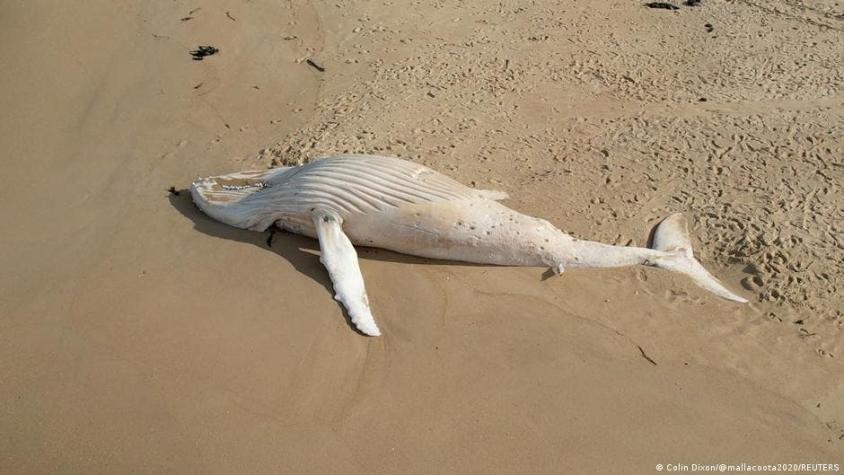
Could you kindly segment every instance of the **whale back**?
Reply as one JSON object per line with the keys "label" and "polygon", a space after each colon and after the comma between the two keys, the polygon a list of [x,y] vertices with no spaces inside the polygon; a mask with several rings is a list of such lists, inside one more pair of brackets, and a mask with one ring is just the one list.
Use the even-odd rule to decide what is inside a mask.
{"label": "whale back", "polygon": [[265,229],[280,219],[298,219],[316,208],[328,208],[338,213],[344,218],[356,214],[374,213],[407,205],[473,199],[499,200],[507,198],[506,193],[488,190],[478,190],[464,185],[423,165],[397,158],[371,155],[339,155],[315,161],[299,167],[261,172],[243,172],[198,180],[191,189],[194,200],[201,209],[216,219],[237,227],[260,230]]}

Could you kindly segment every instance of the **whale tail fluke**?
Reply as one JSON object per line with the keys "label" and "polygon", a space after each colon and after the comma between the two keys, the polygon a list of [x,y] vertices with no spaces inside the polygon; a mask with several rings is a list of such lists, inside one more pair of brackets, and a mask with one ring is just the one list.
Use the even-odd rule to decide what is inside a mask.
{"label": "whale tail fluke", "polygon": [[700,287],[711,292],[716,295],[725,299],[741,303],[748,303],[746,299],[730,291],[716,278],[707,271],[693,255],[687,220],[681,213],[676,213],[667,217],[657,225],[653,232],[650,248],[656,250],[661,251],[669,255],[649,259],[648,263],[656,267],[686,274]]}

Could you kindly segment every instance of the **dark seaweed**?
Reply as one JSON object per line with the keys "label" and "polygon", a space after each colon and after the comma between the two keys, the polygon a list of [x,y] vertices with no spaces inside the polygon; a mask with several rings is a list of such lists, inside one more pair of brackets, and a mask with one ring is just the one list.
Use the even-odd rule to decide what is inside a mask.
{"label": "dark seaweed", "polygon": [[204,57],[213,55],[219,52],[219,49],[213,46],[198,46],[196,50],[189,51],[194,60],[201,61]]}
{"label": "dark seaweed", "polygon": [[680,8],[670,3],[662,2],[651,2],[644,5],[648,7],[649,8],[658,9],[677,10]]}

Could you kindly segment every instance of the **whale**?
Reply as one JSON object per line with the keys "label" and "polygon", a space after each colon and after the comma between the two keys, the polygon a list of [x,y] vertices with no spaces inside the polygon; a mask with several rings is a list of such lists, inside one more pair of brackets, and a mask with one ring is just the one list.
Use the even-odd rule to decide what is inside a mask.
{"label": "whale", "polygon": [[746,299],[729,290],[694,257],[687,221],[681,212],[662,219],[655,227],[648,247],[618,246],[576,238],[562,231],[546,220],[523,214],[502,204],[509,196],[505,192],[472,188],[418,163],[394,157],[374,155],[345,154],[321,158],[299,166],[240,172],[196,179],[190,187],[192,200],[205,214],[218,221],[239,228],[262,232],[271,227],[318,239],[321,262],[329,274],[337,300],[343,305],[356,328],[365,335],[378,336],[382,334],[373,316],[354,246],[374,247],[415,256],[490,265],[547,267],[559,275],[567,268],[599,268],[645,265],[685,274],[697,285],[719,297],[738,303],[747,303]]}

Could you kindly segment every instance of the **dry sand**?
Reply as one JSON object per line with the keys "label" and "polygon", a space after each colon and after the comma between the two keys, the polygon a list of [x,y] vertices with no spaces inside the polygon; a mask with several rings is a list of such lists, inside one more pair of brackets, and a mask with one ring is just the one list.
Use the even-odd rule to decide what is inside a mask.
{"label": "dry sand", "polygon": [[[636,1],[334,2],[213,0],[194,2],[90,1],[82,2],[0,2],[0,151],[2,155],[0,286],[0,473],[209,472],[593,472],[652,473],[657,463],[844,463],[844,401],[842,159],[844,152],[842,3],[830,0],[710,1],[673,11],[647,9]],[[184,189],[196,176],[302,161],[343,151],[391,154],[418,161],[469,184],[508,191],[512,208],[546,218],[577,236],[642,245],[652,224],[672,211],[684,211],[693,221],[698,255],[707,266],[754,302],[743,307],[716,300],[680,276],[652,269],[584,270],[542,280],[543,269],[500,268],[428,261],[362,248],[361,264],[383,338],[362,338],[347,325],[310,239],[277,234],[270,250],[266,235],[229,228],[200,215],[186,195],[168,196],[168,186]],[[217,55],[194,62],[187,52],[206,43],[221,48]],[[303,61],[308,57],[326,68],[321,73]]]}

